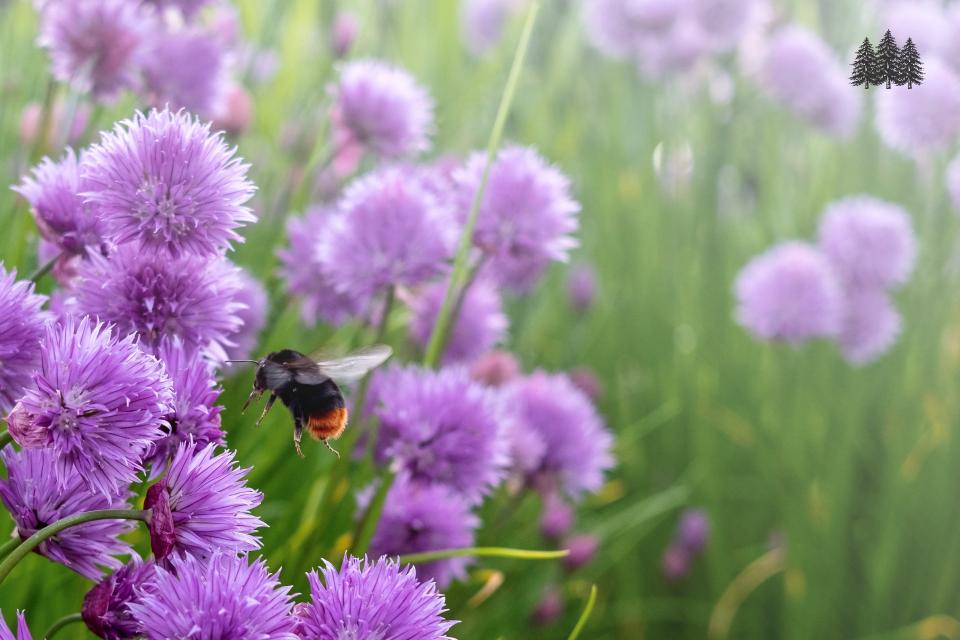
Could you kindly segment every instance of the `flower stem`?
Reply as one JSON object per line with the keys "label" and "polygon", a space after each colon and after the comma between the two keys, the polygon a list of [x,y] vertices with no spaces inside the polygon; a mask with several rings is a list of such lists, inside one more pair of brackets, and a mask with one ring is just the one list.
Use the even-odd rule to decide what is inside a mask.
{"label": "flower stem", "polygon": [[29,280],[35,283],[52,270],[56,263],[64,254],[64,252],[59,252],[52,258],[42,265],[30,276]]}
{"label": "flower stem", "polygon": [[105,509],[76,514],[57,521],[36,532],[15,548],[0,564],[0,584],[6,578],[17,564],[21,560],[43,542],[62,531],[71,527],[93,521],[113,519],[146,521],[150,510],[116,509]]}
{"label": "flower stem", "polygon": [[498,547],[472,547],[466,548],[440,550],[409,554],[399,556],[399,562],[406,564],[424,563],[437,560],[461,557],[493,557],[512,558],[530,560],[548,560],[561,558],[569,555],[569,550],[565,549],[559,550],[532,550]]}
{"label": "flower stem", "polygon": [[43,636],[44,640],[49,640],[61,629],[71,624],[81,622],[83,621],[81,613],[74,613],[63,617],[56,621],[47,631]]}
{"label": "flower stem", "polygon": [[595,584],[591,586],[591,590],[584,609],[574,628],[568,637],[568,640],[576,640],[585,626],[591,614],[594,607],[597,595],[597,588]]}
{"label": "flower stem", "polygon": [[389,469],[381,476],[379,485],[365,512],[358,523],[350,553],[355,556],[362,557],[367,551],[373,536],[389,491],[394,481],[396,473]]}
{"label": "flower stem", "polygon": [[21,544],[21,539],[14,537],[2,545],[0,545],[0,560],[7,556],[14,549]]}
{"label": "flower stem", "polygon": [[3,449],[7,445],[11,443],[13,439],[11,434],[10,434],[9,430],[5,430],[2,432],[0,432],[0,449]]}
{"label": "flower stem", "polygon": [[426,350],[425,363],[428,367],[436,367],[439,363],[446,337],[453,320],[453,312],[457,292],[462,290],[468,281],[469,273],[469,254],[480,207],[493,163],[501,142],[506,122],[514,97],[528,48],[540,3],[536,0],[531,2],[524,24],[522,33],[490,136],[488,143],[486,164],[463,231],[445,296]]}

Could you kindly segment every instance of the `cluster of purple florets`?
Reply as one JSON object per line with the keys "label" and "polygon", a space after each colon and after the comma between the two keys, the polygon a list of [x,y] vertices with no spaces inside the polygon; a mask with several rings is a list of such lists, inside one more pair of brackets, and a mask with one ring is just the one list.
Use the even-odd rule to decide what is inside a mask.
{"label": "cluster of purple florets", "polygon": [[[0,264],[0,407],[13,442],[0,450],[7,477],[0,480],[0,500],[15,522],[14,538],[24,541],[52,523],[92,511],[122,512],[68,528],[38,545],[34,551],[96,582],[82,604],[82,619],[93,633],[107,640],[136,637],[445,639],[451,626],[440,589],[465,576],[472,559],[462,557],[402,566],[395,556],[474,546],[483,502],[496,492],[534,491],[543,499],[544,539],[571,548],[570,571],[590,560],[598,540],[572,534],[574,506],[587,494],[598,491],[612,463],[613,438],[593,404],[591,377],[536,371],[526,375],[513,355],[494,350],[507,342],[509,325],[501,292],[526,293],[576,246],[579,208],[569,179],[533,149],[510,144],[497,153],[484,188],[485,153],[425,162],[435,128],[432,96],[408,71],[376,59],[344,62],[329,90],[330,162],[304,179],[324,185],[329,196],[288,221],[289,245],[280,251],[282,285],[299,301],[305,323],[386,325],[394,303],[408,307],[410,348],[426,350],[448,293],[452,265],[471,210],[478,214],[467,257],[471,278],[459,293],[440,369],[395,364],[373,377],[363,410],[378,424],[357,446],[370,448],[376,465],[395,474],[365,558],[346,555],[338,566],[328,563],[308,575],[310,598],[301,602],[258,555],[263,520],[255,513],[265,496],[247,484],[249,472],[226,445],[217,371],[227,358],[250,358],[265,324],[269,297],[264,287],[229,258],[245,227],[255,222],[248,167],[202,117],[210,117],[228,45],[204,1],[47,0],[36,5],[55,77],[103,101],[131,88],[156,107],[118,123],[88,147],[45,158],[14,188],[31,209],[41,238],[38,252],[58,285],[49,298]],[[571,281],[571,305],[586,314],[597,291],[592,271],[582,266]],[[143,558],[126,539],[142,519],[149,533],[149,555]],[[23,615],[18,613],[18,639],[30,638]],[[365,175],[354,175],[365,157],[375,165]],[[356,496],[362,508],[376,484]],[[11,635],[0,620],[0,638]]]}
{"label": "cluster of purple florets", "polygon": [[821,218],[818,240],[815,245],[796,241],[782,243],[751,260],[740,273],[735,284],[737,321],[758,338],[797,344],[818,338],[835,339],[846,361],[857,365],[865,364],[879,357],[893,345],[900,331],[900,317],[892,301],[891,292],[907,281],[913,269],[916,253],[916,243],[909,214],[900,206],[869,196],[854,196],[828,204]]}

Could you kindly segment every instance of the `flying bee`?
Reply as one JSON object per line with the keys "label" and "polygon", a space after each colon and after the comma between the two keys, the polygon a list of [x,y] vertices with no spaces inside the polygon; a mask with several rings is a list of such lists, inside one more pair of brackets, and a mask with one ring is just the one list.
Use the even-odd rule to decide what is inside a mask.
{"label": "flying bee", "polygon": [[345,357],[327,360],[316,360],[302,353],[288,349],[272,352],[260,360],[235,360],[229,362],[250,362],[257,365],[253,388],[241,410],[245,411],[251,402],[258,399],[266,392],[271,393],[255,425],[259,426],[278,397],[291,412],[294,422],[294,445],[298,455],[302,458],[301,439],[304,429],[339,457],[339,453],[328,443],[342,434],[348,423],[348,410],[338,383],[348,383],[357,380],[390,357],[393,349],[384,345],[374,345],[349,354]]}

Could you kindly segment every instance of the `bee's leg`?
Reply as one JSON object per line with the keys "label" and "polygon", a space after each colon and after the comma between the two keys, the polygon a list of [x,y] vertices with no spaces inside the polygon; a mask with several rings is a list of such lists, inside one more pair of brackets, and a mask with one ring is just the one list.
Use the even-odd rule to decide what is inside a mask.
{"label": "bee's leg", "polygon": [[272,407],[277,398],[275,394],[271,393],[270,397],[268,399],[261,414],[255,424],[255,426],[259,427],[265,417],[268,413]]}
{"label": "bee's leg", "polygon": [[323,444],[340,459],[340,455],[338,451],[331,446],[328,439],[322,439]]}
{"label": "bee's leg", "polygon": [[263,393],[255,388],[251,392],[246,400],[242,406],[241,413],[244,413],[252,401],[259,398]]}
{"label": "bee's leg", "polygon": [[301,448],[301,440],[303,431],[303,427],[302,420],[298,417],[296,417],[295,420],[294,443],[296,451],[299,457],[304,458]]}

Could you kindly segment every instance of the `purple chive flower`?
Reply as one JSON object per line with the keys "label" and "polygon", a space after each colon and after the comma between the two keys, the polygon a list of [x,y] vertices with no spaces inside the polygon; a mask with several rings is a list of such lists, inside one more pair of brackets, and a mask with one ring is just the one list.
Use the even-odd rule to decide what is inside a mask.
{"label": "purple chive flower", "polygon": [[567,294],[571,305],[579,312],[584,312],[592,306],[596,296],[596,273],[592,266],[585,263],[574,265],[568,276],[567,287]]}
{"label": "purple chive flower", "polygon": [[53,75],[62,82],[70,82],[83,91],[90,91],[97,100],[112,100],[122,89],[136,88],[138,67],[144,56],[143,42],[152,25],[150,17],[138,3],[127,0],[72,0],[45,3],[41,12],[39,44],[50,51]]}
{"label": "purple chive flower", "polygon": [[801,119],[837,138],[847,138],[855,132],[861,111],[861,93],[850,91],[846,68],[839,63],[833,51],[815,34],[801,27],[790,26],[781,29],[771,36],[762,57],[759,73],[762,88],[775,100],[793,112]]}
{"label": "purple chive flower", "polygon": [[916,253],[916,243],[909,215],[902,207],[870,196],[857,196],[843,199],[830,204],[826,209],[820,223],[818,244],[822,252],[828,257],[847,286],[890,288],[905,283],[912,270]]}
{"label": "purple chive flower", "polygon": [[23,393],[40,361],[41,341],[49,314],[41,310],[47,298],[34,293],[33,282],[16,280],[16,270],[7,272],[0,261],[0,364],[0,412],[5,413],[9,412]]}
{"label": "purple chive flower", "polygon": [[98,217],[83,200],[79,194],[87,188],[80,174],[83,157],[79,160],[72,149],[67,149],[62,158],[56,162],[46,158],[14,189],[29,202],[39,229],[44,239],[55,244],[58,250],[67,254],[84,256],[88,248],[106,253],[102,227]]}
{"label": "purple chive flower", "polygon": [[949,54],[952,37],[950,19],[944,10],[942,3],[928,0],[914,0],[910,2],[890,2],[885,4],[883,17],[879,23],[885,28],[889,28],[893,34],[903,39],[901,45],[909,36],[913,41],[923,57],[935,56],[945,61],[951,61]]}
{"label": "purple chive flower", "polygon": [[233,359],[249,359],[259,343],[259,336],[264,327],[266,322],[269,303],[267,291],[263,285],[246,270],[240,269],[239,274],[240,288],[237,292],[235,299],[242,307],[236,312],[242,322],[241,327],[229,337],[234,344],[226,349],[228,358]]}
{"label": "purple chive flower", "polygon": [[[470,362],[505,340],[509,322],[503,310],[500,298],[495,287],[481,278],[472,284],[463,300],[459,314],[449,332],[444,354],[444,364]],[[428,343],[447,290],[447,281],[440,281],[427,286],[411,300],[412,314],[410,325],[410,335],[414,342],[424,349]]]}
{"label": "purple chive flower", "polygon": [[[78,475],[72,475],[62,483],[57,480],[58,454],[54,449],[24,449],[18,453],[10,446],[0,449],[0,455],[9,477],[0,481],[0,498],[16,524],[15,534],[23,541],[42,528],[63,518],[89,511],[115,508],[130,509],[128,501],[133,494],[125,489],[118,495],[104,495]],[[71,527],[43,542],[36,548],[36,552],[52,561],[60,563],[94,581],[102,575],[101,567],[116,569],[123,565],[114,556],[132,553],[132,548],[118,537],[135,529],[135,522],[123,520],[99,520]]]}
{"label": "purple chive flower", "polygon": [[542,535],[549,539],[556,540],[561,538],[569,531],[573,524],[574,516],[572,507],[556,492],[548,492],[544,497],[540,520],[540,530]]}
{"label": "purple chive flower", "polygon": [[562,615],[564,608],[564,603],[562,594],[558,588],[554,586],[550,586],[545,589],[541,595],[540,599],[531,615],[531,619],[534,624],[541,626],[547,626],[553,623]]}
{"label": "purple chive flower", "polygon": [[211,0],[146,0],[147,3],[154,5],[162,10],[170,8],[178,9],[185,17],[189,19],[195,16],[202,9],[207,5],[211,3]]}
{"label": "purple chive flower", "polygon": [[359,29],[359,22],[357,18],[354,14],[347,11],[339,11],[335,16],[331,29],[330,38],[332,51],[337,58],[343,58],[348,54],[356,39]]}
{"label": "purple chive flower", "polygon": [[308,573],[312,602],[296,611],[302,624],[300,636],[306,640],[339,640],[349,638],[387,640],[451,640],[445,633],[457,622],[445,620],[442,615],[446,610],[444,597],[431,581],[418,582],[416,570],[410,566],[402,568],[398,562],[382,557],[375,561],[345,556],[340,570],[327,561],[321,569],[322,579],[315,570]]}
{"label": "purple chive flower", "polygon": [[228,135],[237,137],[247,131],[253,121],[253,99],[250,93],[243,85],[236,82],[228,82],[224,91],[223,99],[215,112],[213,119],[213,129],[222,130]]}
{"label": "purple chive flower", "polygon": [[279,572],[271,574],[262,558],[250,562],[246,556],[216,552],[206,561],[190,556],[172,559],[170,571],[158,566],[148,588],[142,591],[139,601],[130,603],[129,610],[141,625],[142,634],[149,640],[165,640],[172,638],[251,640],[300,640],[294,632],[295,618],[291,615],[293,600],[289,587],[279,584]]}
{"label": "purple chive flower", "polygon": [[[370,553],[375,556],[386,555],[391,556],[445,549],[471,547],[474,541],[474,530],[479,526],[479,520],[469,509],[465,501],[444,486],[413,483],[400,474],[388,493],[384,508],[370,545]],[[417,564],[417,572],[421,580],[434,580],[442,590],[454,579],[464,579],[470,558],[452,558]]]}
{"label": "purple chive flower", "polygon": [[505,27],[511,17],[522,5],[523,0],[467,0],[462,4],[460,22],[464,42],[469,52],[475,56],[480,56],[486,53],[498,43]]}
{"label": "purple chive flower", "polygon": [[601,381],[595,372],[588,367],[578,367],[568,371],[568,375],[572,383],[589,397],[592,401],[596,402],[603,395],[603,386]]}
{"label": "purple chive flower", "polygon": [[160,346],[157,353],[173,383],[174,397],[172,410],[166,417],[166,424],[161,428],[166,435],[154,442],[144,457],[144,466],[150,469],[150,478],[157,478],[165,469],[167,463],[182,444],[199,449],[210,443],[224,444],[224,434],[221,428],[221,406],[215,405],[221,391],[217,385],[210,367],[197,351],[188,351],[177,340]]}
{"label": "purple chive flower", "polygon": [[[509,145],[499,153],[491,171],[478,216],[473,242],[488,257],[492,273],[498,283],[520,291],[528,289],[551,261],[565,261],[570,250],[578,245],[572,234],[578,229],[577,215],[581,206],[571,197],[569,180],[559,171],[551,166],[532,149]],[[456,176],[459,200],[458,212],[465,217],[470,210],[486,163],[486,154],[478,153],[471,156]]]}
{"label": "purple chive flower", "polygon": [[335,214],[333,210],[322,207],[311,207],[302,218],[294,217],[287,222],[287,235],[288,245],[279,252],[281,277],[285,280],[287,291],[300,299],[301,317],[305,324],[312,326],[320,320],[332,325],[344,324],[364,311],[364,302],[351,291],[342,291],[334,286],[334,281],[325,273],[320,264],[318,255],[316,229],[325,228]]}
{"label": "purple chive flower", "polygon": [[187,254],[213,256],[230,247],[231,241],[243,241],[235,230],[257,219],[245,204],[251,197],[255,188],[246,176],[248,168],[223,141],[222,134],[212,134],[209,127],[186,112],[172,112],[165,109],[137,115],[116,125],[112,132],[101,133],[101,142],[93,146],[84,160],[83,174],[88,186],[83,196],[95,206],[107,232],[116,243],[138,242],[146,248],[166,251],[175,257]]}
{"label": "purple chive flower", "polygon": [[376,450],[377,459],[384,463],[391,461],[415,482],[447,486],[461,495],[471,504],[479,503],[502,478],[507,460],[503,437],[507,415],[499,394],[471,380],[465,370],[457,368],[434,371],[411,368],[387,370],[376,384],[372,395],[375,405],[374,412],[381,422]]}
{"label": "purple chive flower", "polygon": [[[217,454],[215,444],[211,443],[201,449],[184,442],[177,449],[164,477],[148,489],[144,507],[159,513],[157,522],[150,522],[152,550],[159,561],[172,552],[207,558],[216,549],[244,552],[259,549],[260,541],[253,533],[266,524],[249,512],[262,502],[263,494],[246,486],[244,480],[250,469],[237,467],[234,463],[235,452],[227,451]],[[168,530],[172,516],[173,530]]]}
{"label": "purple chive flower", "polygon": [[206,117],[213,116],[226,94],[228,65],[225,51],[217,36],[200,28],[188,27],[169,31],[159,30],[152,35],[149,55],[145,58],[143,70],[146,91],[151,105],[158,108],[184,109]]}
{"label": "purple chive flower", "polygon": [[945,148],[960,132],[960,77],[944,63],[936,58],[924,59],[924,81],[922,85],[915,85],[909,90],[879,92],[877,99],[876,125],[882,141],[890,147],[912,156],[919,156]]}
{"label": "purple chive flower", "polygon": [[81,614],[83,620],[90,632],[105,640],[126,640],[138,637],[140,625],[129,609],[130,604],[139,602],[144,586],[154,574],[155,566],[152,561],[143,561],[135,554],[128,563],[102,580],[89,591],[84,599]]}
{"label": "purple chive flower", "polygon": [[33,640],[26,623],[24,611],[16,611],[17,618],[16,637],[13,632],[7,625],[0,609],[0,640]]}
{"label": "purple chive flower", "polygon": [[[512,385],[508,392],[507,403],[517,415],[517,427],[513,433],[528,432],[536,435],[545,445],[539,460],[528,460],[518,466],[534,467],[528,472],[528,480],[542,489],[561,491],[571,498],[578,498],[585,492],[595,492],[602,486],[604,473],[613,465],[612,447],[613,439],[588,397],[574,385],[567,376],[538,371]],[[514,451],[519,450],[514,439]],[[521,451],[521,456],[531,455]]]}
{"label": "purple chive flower", "polygon": [[122,245],[108,258],[94,256],[81,264],[76,290],[77,307],[82,312],[116,325],[121,332],[136,332],[144,344],[154,348],[177,337],[188,350],[207,349],[215,359],[225,359],[224,347],[231,346],[231,338],[241,326],[241,304],[235,300],[240,287],[239,270],[223,258],[209,259],[205,257],[185,256],[174,258],[163,254],[141,251],[137,244]]}
{"label": "purple chive flower", "polygon": [[91,116],[91,106],[87,103],[78,104],[72,118],[67,109],[66,100],[58,96],[53,103],[46,129],[42,133],[40,128],[43,124],[43,106],[37,102],[30,102],[23,109],[18,130],[20,141],[24,146],[31,146],[37,143],[39,136],[43,133],[48,141],[64,141],[70,145],[82,140]]}
{"label": "purple chive flower", "polygon": [[563,559],[564,568],[568,571],[575,571],[587,565],[595,558],[599,545],[599,541],[595,536],[586,534],[573,537],[566,541],[564,545],[569,551],[569,555]]}
{"label": "purple chive flower", "polygon": [[734,287],[737,300],[736,320],[757,337],[766,340],[777,340],[795,344],[811,338],[836,336],[839,332],[843,313],[843,294],[839,279],[828,259],[814,247],[801,242],[788,242],[776,246],[751,260],[739,273]]}
{"label": "purple chive flower", "polygon": [[671,28],[681,18],[685,15],[689,2],[682,0],[586,0],[583,7],[583,17],[588,37],[592,45],[603,54],[613,58],[626,58],[636,56],[644,43]]}
{"label": "purple chive flower", "polygon": [[519,376],[521,372],[520,364],[512,353],[501,351],[490,351],[476,359],[470,370],[470,374],[473,379],[488,387],[502,387]]}
{"label": "purple chive flower", "polygon": [[759,0],[694,0],[690,3],[691,13],[707,39],[712,50],[722,52],[732,48],[737,44],[756,22],[756,18],[764,3]]}
{"label": "purple chive flower", "polygon": [[838,340],[844,358],[853,365],[864,365],[878,358],[894,344],[901,330],[901,320],[887,293],[881,290],[871,289],[853,290],[848,294],[843,325]]}
{"label": "purple chive flower", "polygon": [[350,136],[348,137],[382,157],[398,157],[412,155],[429,149],[429,138],[433,131],[434,105],[429,93],[405,70],[380,60],[358,60],[341,66],[339,83],[330,89],[334,101],[333,114],[334,126]]}
{"label": "purple chive flower", "polygon": [[48,326],[43,337],[40,364],[31,386],[8,417],[10,434],[23,447],[50,447],[56,454],[55,477],[62,488],[78,475],[91,489],[106,495],[114,495],[136,479],[142,455],[161,434],[160,427],[171,408],[173,400],[172,384],[158,359],[140,350],[132,334],[121,338],[110,328],[84,317],[78,321],[70,318]]}
{"label": "purple chive flower", "polygon": [[689,572],[691,559],[689,554],[682,546],[675,544],[671,544],[664,552],[661,559],[661,572],[668,582],[675,583],[679,582],[685,578]]}
{"label": "purple chive flower", "polygon": [[661,78],[673,73],[690,69],[707,54],[709,45],[706,31],[694,20],[685,17],[676,21],[667,29],[653,37],[645,39],[638,43],[637,66],[642,75],[649,78]]}
{"label": "purple chive flower", "polygon": [[676,542],[691,555],[696,555],[702,552],[707,543],[710,533],[710,522],[707,513],[702,509],[687,509],[681,516],[677,529]]}
{"label": "purple chive flower", "polygon": [[403,172],[395,169],[387,169],[357,179],[347,189],[340,202],[337,213],[330,217],[317,246],[318,255],[322,268],[340,291],[368,299],[392,286],[412,286],[420,284],[444,272],[454,249],[456,227],[451,216],[418,182],[409,180]]}

